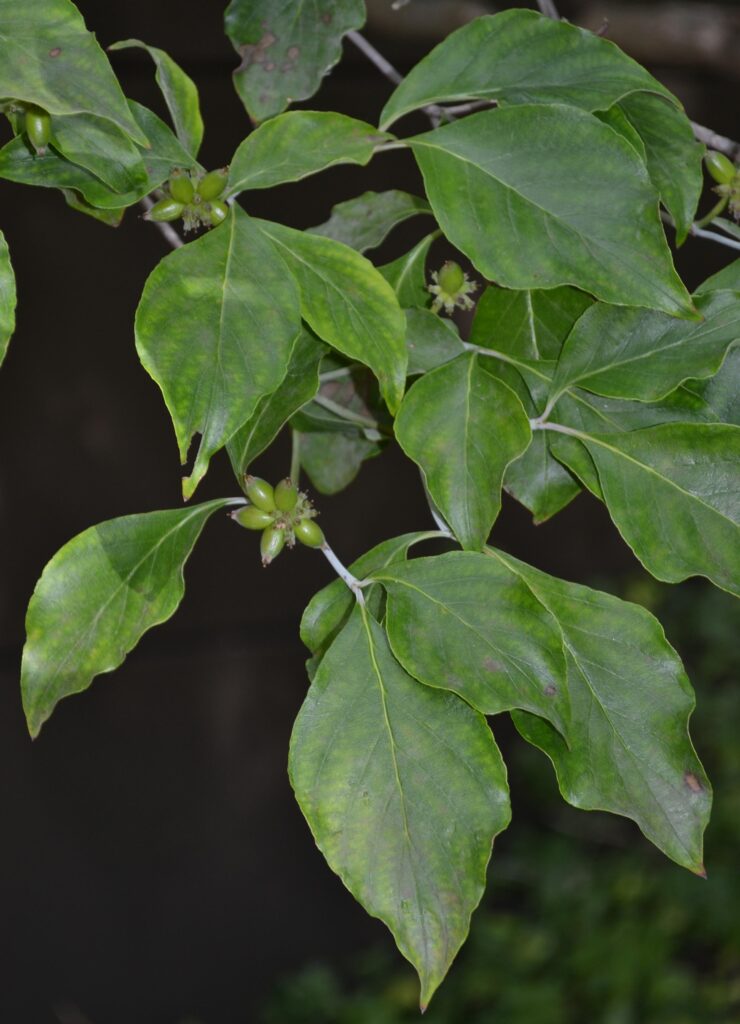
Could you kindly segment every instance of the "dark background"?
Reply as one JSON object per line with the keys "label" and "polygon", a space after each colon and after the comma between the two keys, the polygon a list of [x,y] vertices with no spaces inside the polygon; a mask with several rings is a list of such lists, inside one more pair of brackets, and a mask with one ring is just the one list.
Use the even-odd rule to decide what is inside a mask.
{"label": "dark background", "polygon": [[[174,434],[158,390],[138,363],[133,343],[133,315],[146,276],[167,250],[163,238],[132,209],[116,231],[70,211],[57,193],[1,182],[0,214],[19,280],[18,326],[0,381],[0,1021],[27,1024],[82,1021],[70,1007],[79,1007],[94,1024],[174,1024],[191,1014],[210,1024],[249,1022],[278,976],[313,957],[339,963],[349,950],[391,942],[381,925],[370,920],[323,863],[289,790],[285,767],[289,730],[307,686],[296,625],[306,601],[331,576],[321,557],[304,549],[282,556],[267,572],[260,568],[254,539],[220,516],[208,526],[187,567],[187,594],[174,620],[150,633],[115,675],[99,678],[86,695],[63,702],[33,745],[24,728],[17,685],[25,606],[43,565],[63,543],[94,522],[129,513],[177,506],[181,496]],[[225,164],[250,126],[230,81],[235,55],[223,33],[220,2],[84,2],[80,8],[103,44],[134,36],[167,49],[197,81],[207,130],[201,158],[207,167]],[[597,502],[584,495],[552,522],[534,529],[524,511],[507,499],[493,535],[497,544],[547,570],[581,581],[633,577],[638,567]],[[415,471],[389,449],[343,494],[320,501],[322,525],[346,562],[387,536],[431,525]],[[325,220],[332,204],[369,188],[420,189],[410,156],[389,152],[365,168],[341,168],[302,183],[248,196],[248,211],[302,228]],[[651,68],[681,97],[693,119],[738,136],[738,83],[706,61],[672,60]],[[375,119],[391,88],[347,43],[345,58],[310,105]],[[435,15],[441,27],[451,5],[429,4],[425,36],[369,34],[404,69],[432,46]],[[126,92],[163,113],[147,58],[123,53],[114,58]],[[691,287],[730,260],[730,252],[696,239],[678,255],[679,267]],[[198,499],[237,492],[222,453],[199,490]],[[276,480],[289,469],[285,439],[257,464],[265,476]],[[419,237],[412,222],[376,254],[380,262],[397,256]],[[537,814],[513,778],[516,818],[499,845],[515,841],[519,821]]]}

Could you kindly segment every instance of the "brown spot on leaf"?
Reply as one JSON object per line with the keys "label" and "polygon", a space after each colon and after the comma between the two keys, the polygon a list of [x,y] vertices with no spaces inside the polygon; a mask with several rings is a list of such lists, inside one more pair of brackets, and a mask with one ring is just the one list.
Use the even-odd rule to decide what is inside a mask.
{"label": "brown spot on leaf", "polygon": [[557,688],[554,684],[550,684],[545,687],[544,691],[545,695],[549,696],[553,696],[557,694]]}
{"label": "brown spot on leaf", "polygon": [[494,672],[499,672],[503,671],[504,667],[502,663],[489,656],[484,659],[483,663],[483,667],[489,671]]}
{"label": "brown spot on leaf", "polygon": [[292,61],[295,61],[298,57],[300,53],[300,48],[294,45],[288,48],[286,56]]}
{"label": "brown spot on leaf", "polygon": [[324,24],[328,25],[332,23],[333,17],[331,11],[325,11],[321,16],[321,20]]}
{"label": "brown spot on leaf", "polygon": [[269,62],[264,65],[265,71],[270,72],[274,70],[276,66],[274,62]]}
{"label": "brown spot on leaf", "polygon": [[271,32],[268,29],[257,44],[242,44],[237,48],[242,58],[241,63],[237,69],[237,72],[246,70],[254,64],[260,64],[264,62],[266,58],[265,51],[277,41],[277,37]]}
{"label": "brown spot on leaf", "polygon": [[61,55],[62,51],[61,47],[53,47],[49,52],[49,57],[55,58]]}
{"label": "brown spot on leaf", "polygon": [[704,788],[701,782],[694,773],[687,771],[684,774],[684,781],[688,788],[694,793],[702,792]]}

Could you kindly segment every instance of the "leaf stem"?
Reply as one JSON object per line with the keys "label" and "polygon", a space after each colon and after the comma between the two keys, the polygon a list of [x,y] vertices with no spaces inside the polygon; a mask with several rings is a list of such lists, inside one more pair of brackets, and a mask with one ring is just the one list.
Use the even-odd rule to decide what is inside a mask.
{"label": "leaf stem", "polygon": [[729,196],[723,196],[705,216],[694,222],[693,229],[699,229],[703,228],[709,224],[718,216],[723,212],[729,201]]}
{"label": "leaf stem", "polygon": [[533,431],[538,430],[547,430],[581,438],[589,436],[580,431],[555,422],[545,421],[540,418],[529,419],[530,427]]}
{"label": "leaf stem", "polygon": [[[173,249],[183,247],[185,243],[172,225],[166,222],[150,221],[157,228]],[[153,200],[149,196],[145,196],[140,201],[140,205],[147,213],[155,205]]]}
{"label": "leaf stem", "polygon": [[495,349],[487,348],[467,342],[463,342],[463,346],[466,351],[472,351],[484,356],[495,358],[519,368],[523,368],[534,375],[544,380],[549,381],[550,379],[547,375],[531,366],[505,353]]}
{"label": "leaf stem", "polygon": [[297,487],[299,483],[300,471],[301,466],[300,459],[300,434],[296,429],[291,429],[291,452],[290,471],[289,475],[292,482]]}
{"label": "leaf stem", "polygon": [[319,393],[313,398],[314,402],[343,419],[369,429],[378,430],[380,426],[376,420],[357,413]]}
{"label": "leaf stem", "polygon": [[364,597],[362,593],[362,588],[371,584],[372,580],[360,581],[348,570],[336,555],[327,542],[324,542],[320,549],[329,563],[337,574],[349,588],[353,593],[359,604],[364,606]]}

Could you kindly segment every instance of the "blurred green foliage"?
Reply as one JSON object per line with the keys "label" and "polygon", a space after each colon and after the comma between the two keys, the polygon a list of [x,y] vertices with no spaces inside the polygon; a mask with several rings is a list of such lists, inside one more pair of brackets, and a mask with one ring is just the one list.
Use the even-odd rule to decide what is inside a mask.
{"label": "blurred green foliage", "polygon": [[[696,878],[662,858],[629,822],[602,814],[578,812],[566,806],[558,796],[547,761],[512,735],[502,735],[513,788],[514,822],[508,834],[497,841],[485,900],[474,916],[470,938],[424,1017],[424,1024],[740,1024],[740,684],[740,608],[732,598],[701,583],[669,588],[641,576],[622,588],[621,596],[645,605],[659,617],[697,687],[698,708],[692,721],[693,738],[715,787],[715,804],[705,850],[709,881]],[[285,979],[264,1006],[260,1024],[402,1024],[419,1020],[417,982],[389,942],[342,965],[341,971],[319,962]]]}

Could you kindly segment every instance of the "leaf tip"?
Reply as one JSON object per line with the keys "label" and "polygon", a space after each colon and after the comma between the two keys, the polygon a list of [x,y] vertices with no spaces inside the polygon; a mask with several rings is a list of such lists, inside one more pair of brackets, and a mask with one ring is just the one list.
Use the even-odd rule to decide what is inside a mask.
{"label": "leaf tip", "polygon": [[696,875],[706,881],[708,877],[705,866],[702,862],[698,867],[693,870]]}

